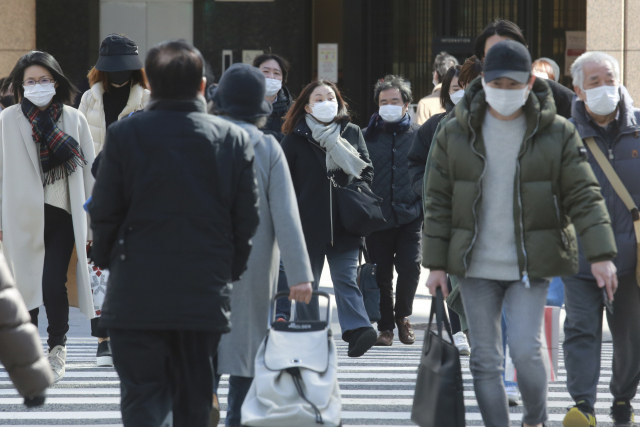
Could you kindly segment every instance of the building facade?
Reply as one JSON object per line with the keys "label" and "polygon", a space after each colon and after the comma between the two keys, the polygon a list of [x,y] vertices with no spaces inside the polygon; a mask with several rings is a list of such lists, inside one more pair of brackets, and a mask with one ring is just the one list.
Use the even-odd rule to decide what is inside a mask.
{"label": "building facade", "polygon": [[[620,60],[624,81],[633,96],[640,96],[640,38],[631,36],[640,33],[640,2],[623,0],[224,0],[1,0],[0,28],[11,29],[0,36],[0,76],[7,75],[20,55],[33,48],[50,52],[58,59],[66,73],[81,86],[86,75],[97,59],[100,41],[108,34],[114,32],[126,34],[137,42],[143,56],[150,47],[163,40],[181,38],[194,43],[203,53],[216,80],[230,63],[249,62],[259,52],[269,49],[291,61],[291,70],[287,86],[296,96],[305,84],[318,76],[318,70],[333,69],[336,80],[352,110],[356,124],[366,126],[371,113],[377,110],[372,98],[374,82],[388,74],[402,74],[411,84],[416,100],[429,94],[433,88],[431,63],[438,52],[446,50],[462,60],[472,55],[474,39],[490,21],[498,17],[516,22],[523,30],[533,58],[550,57],[561,66],[561,83],[571,86],[571,78],[565,75],[565,57],[582,51],[571,44],[569,34],[581,35],[588,50],[605,50]],[[318,55],[318,44],[328,44],[336,55],[328,59]]]}

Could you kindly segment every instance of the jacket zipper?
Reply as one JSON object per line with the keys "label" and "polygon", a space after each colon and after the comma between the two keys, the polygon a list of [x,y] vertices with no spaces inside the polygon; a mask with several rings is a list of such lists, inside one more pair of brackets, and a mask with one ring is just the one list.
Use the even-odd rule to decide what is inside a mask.
{"label": "jacket zipper", "polygon": [[478,181],[478,194],[474,202],[472,207],[472,211],[474,219],[474,235],[472,239],[471,243],[469,247],[465,253],[463,258],[463,262],[465,269],[465,277],[467,277],[468,271],[468,257],[474,245],[477,238],[478,232],[478,221],[476,211],[476,207],[482,193],[482,188],[481,183],[486,171],[487,164],[486,157],[482,155],[474,148],[474,144],[477,136],[474,130],[471,125],[471,114],[468,120],[468,125],[472,132],[473,136],[471,143],[471,148],[474,153],[480,157],[483,161],[483,170],[480,177]]}
{"label": "jacket zipper", "polygon": [[562,224],[560,210],[558,200],[556,195],[553,195],[554,203],[558,220],[562,242],[565,249],[566,251],[568,248],[568,240],[566,236],[562,227]]}
{"label": "jacket zipper", "polygon": [[540,118],[540,112],[537,116],[536,126],[531,134],[525,139],[522,151],[518,157],[517,166],[517,179],[518,201],[520,212],[519,218],[520,222],[521,246],[524,258],[524,269],[522,273],[522,280],[525,286],[528,290],[531,286],[527,270],[528,270],[528,259],[525,245],[524,234],[523,208],[522,201],[520,180],[521,168],[520,160],[526,149],[526,144],[535,134],[539,126]]}

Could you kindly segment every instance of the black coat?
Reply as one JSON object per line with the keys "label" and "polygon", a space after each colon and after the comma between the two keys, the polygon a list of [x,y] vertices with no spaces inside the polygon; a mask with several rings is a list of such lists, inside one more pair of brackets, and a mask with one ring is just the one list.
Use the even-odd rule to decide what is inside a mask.
{"label": "black coat", "polygon": [[206,114],[204,103],[199,100],[175,101],[162,100],[150,102],[145,111],[109,127],[89,210],[94,239],[93,258],[97,265],[111,271],[100,325],[107,328],[228,331],[230,281],[237,280],[246,267],[251,247],[250,241],[258,225],[258,193],[253,167],[254,153],[248,135],[237,126],[223,119]]}
{"label": "black coat", "polygon": [[[313,140],[311,131],[303,119],[296,127],[293,133],[285,136],[282,142],[282,146],[289,165],[296,194],[305,239],[310,257],[326,255],[326,247],[331,244],[330,189],[330,182],[326,165],[326,155],[317,142]],[[340,222],[335,191],[332,191],[333,197],[333,246],[339,250],[348,250],[358,248],[362,242],[361,238],[346,231]],[[341,124],[342,136],[358,150],[363,161],[371,165],[365,141],[359,127],[346,121]],[[332,172],[339,185],[343,186],[349,183],[349,176],[342,171]],[[373,179],[373,169],[370,165],[362,171],[362,178],[370,185]]]}
{"label": "black coat", "polygon": [[276,101],[272,104],[273,108],[272,114],[268,117],[267,122],[264,127],[259,129],[265,134],[274,136],[280,143],[284,137],[281,129],[284,122],[283,119],[286,114],[293,103],[293,99],[288,89],[283,86],[277,95]]}
{"label": "black coat", "polygon": [[572,101],[575,95],[575,93],[563,85],[558,83],[553,80],[545,80],[552,92],[553,97],[556,105],[557,114],[567,119],[571,118]]}
{"label": "black coat", "polygon": [[[381,205],[382,212],[387,222],[383,229],[386,229],[410,223],[420,216],[422,212],[421,201],[421,195],[416,195],[412,187],[409,172],[409,164],[407,156],[420,126],[412,122],[406,131],[397,134],[393,132],[380,130],[372,133],[371,139],[365,139],[375,173],[375,177],[371,186],[372,191],[384,200]],[[366,129],[362,132],[367,135]]]}
{"label": "black coat", "polygon": [[448,104],[445,113],[441,113],[434,115],[421,125],[417,132],[415,132],[415,136],[407,156],[408,160],[408,165],[411,184],[415,194],[422,200],[423,181],[428,155],[434,135],[438,125],[443,118],[453,110],[454,104]]}

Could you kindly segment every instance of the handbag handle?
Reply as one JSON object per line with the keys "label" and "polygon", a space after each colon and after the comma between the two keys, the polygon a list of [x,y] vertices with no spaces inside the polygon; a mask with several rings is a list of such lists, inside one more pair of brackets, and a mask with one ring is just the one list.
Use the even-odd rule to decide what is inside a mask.
{"label": "handbag handle", "polygon": [[[275,321],[275,316],[276,314],[275,305],[278,299],[289,296],[289,292],[283,291],[276,293],[271,302],[269,318],[272,325]],[[330,327],[331,323],[331,299],[329,294],[325,292],[321,291],[313,291],[311,296],[321,296],[327,298],[328,301],[327,306],[327,313],[326,317],[327,321],[327,325]]]}
{"label": "handbag handle", "polygon": [[435,305],[434,303],[434,299],[432,298],[431,310],[429,322],[429,330],[431,329],[431,325],[433,321],[434,313],[436,317],[438,336],[442,340],[442,331],[443,323],[451,341],[454,342],[451,328],[448,317],[444,310],[444,298],[441,290],[438,286],[436,292]]}
{"label": "handbag handle", "polygon": [[364,255],[364,260],[366,264],[371,263],[368,251],[366,244],[366,239],[363,239],[363,243],[360,249],[359,253],[358,262],[358,266],[362,265],[362,258]]}

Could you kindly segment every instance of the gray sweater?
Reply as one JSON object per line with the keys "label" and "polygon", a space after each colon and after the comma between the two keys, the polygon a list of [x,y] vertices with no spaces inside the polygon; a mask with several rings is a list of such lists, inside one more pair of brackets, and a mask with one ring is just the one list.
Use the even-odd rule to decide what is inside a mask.
{"label": "gray sweater", "polygon": [[482,134],[486,151],[486,170],[481,182],[482,188],[482,198],[478,208],[478,234],[467,273],[469,277],[497,280],[520,280],[516,247],[514,219],[514,185],[516,172],[517,158],[522,145],[526,129],[525,114],[511,121],[504,121],[494,118],[487,110],[482,127]]}

